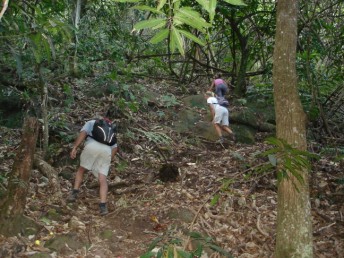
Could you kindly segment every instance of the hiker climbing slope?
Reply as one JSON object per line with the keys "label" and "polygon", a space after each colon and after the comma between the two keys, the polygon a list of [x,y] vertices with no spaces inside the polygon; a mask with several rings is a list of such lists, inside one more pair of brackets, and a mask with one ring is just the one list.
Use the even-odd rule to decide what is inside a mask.
{"label": "hiker climbing slope", "polygon": [[216,131],[219,137],[219,142],[222,143],[224,142],[224,138],[222,134],[222,130],[226,132],[231,136],[234,141],[235,137],[233,132],[229,127],[229,113],[227,108],[219,104],[217,98],[215,97],[214,96],[213,92],[207,91],[204,96],[206,98],[212,117],[212,121]]}
{"label": "hiker climbing slope", "polygon": [[99,194],[100,196],[100,201],[99,205],[100,209],[100,215],[105,215],[108,213],[107,200],[108,186],[107,181],[107,177],[112,160],[114,159],[117,152],[117,142],[114,128],[112,127],[111,122],[107,117],[99,120],[91,120],[85,123],[80,132],[80,133],[75,142],[70,155],[72,159],[76,158],[78,148],[85,140],[85,145],[80,157],[80,166],[76,173],[74,187],[68,198],[68,201],[72,202],[76,201],[85,171],[92,171],[93,175],[98,178],[100,186]]}
{"label": "hiker climbing slope", "polygon": [[221,78],[221,74],[217,74],[212,82],[210,86],[209,91],[214,91],[217,97],[223,97],[227,94],[228,90],[228,86],[226,82],[222,79]]}

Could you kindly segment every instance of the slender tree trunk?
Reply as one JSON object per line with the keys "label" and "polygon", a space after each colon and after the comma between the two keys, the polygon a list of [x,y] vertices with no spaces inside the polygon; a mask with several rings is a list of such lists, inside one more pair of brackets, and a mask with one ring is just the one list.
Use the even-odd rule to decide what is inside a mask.
{"label": "slender tree trunk", "polygon": [[79,29],[79,25],[81,14],[81,8],[82,0],[77,0],[75,11],[75,23],[74,21],[75,25],[74,23],[76,29]]}
{"label": "slender tree trunk", "polygon": [[3,0],[3,4],[2,8],[0,12],[0,22],[2,18],[8,7],[8,4],[9,0]]}
{"label": "slender tree trunk", "polygon": [[237,81],[235,89],[235,94],[239,97],[244,97],[246,93],[246,86],[247,88],[246,81],[246,75],[247,67],[249,59],[249,52],[247,48],[247,39],[245,39],[245,45],[242,46],[241,51],[241,58],[239,68],[237,75]]}
{"label": "slender tree trunk", "polygon": [[[276,117],[276,126],[277,138],[283,139],[288,143],[301,150],[305,150],[307,146],[306,135],[306,117],[301,104],[297,89],[296,60],[297,26],[298,0],[279,0],[277,6],[277,23],[275,44],[273,73],[274,93],[274,97]],[[311,205],[310,207],[308,171],[307,170],[298,171],[303,177],[305,183],[301,185],[293,175],[289,173],[290,179],[282,179],[278,187],[277,228],[275,258],[302,257],[313,257],[312,232]]]}
{"label": "slender tree trunk", "polygon": [[41,108],[43,124],[43,156],[45,159],[48,151],[49,143],[49,131],[48,110],[48,105],[47,107],[48,101],[48,86],[43,77],[42,66],[43,65],[39,64],[37,69],[38,71],[40,88],[41,90]]}
{"label": "slender tree trunk", "polygon": [[7,194],[5,198],[0,201],[0,234],[9,235],[15,235],[20,232],[25,231],[23,228],[26,221],[23,216],[29,187],[29,181],[33,164],[35,148],[39,130],[37,118],[26,118],[24,122],[22,140],[16,154],[9,181]]}
{"label": "slender tree trunk", "polygon": [[234,90],[237,97],[242,97],[245,95],[246,91],[246,76],[247,66],[249,58],[249,51],[247,47],[248,37],[243,35],[236,21],[235,21],[233,16],[231,16],[229,20],[232,29],[234,33],[237,37],[239,41],[240,45],[240,51],[241,55],[240,60],[239,69],[236,73],[237,78],[235,88]]}

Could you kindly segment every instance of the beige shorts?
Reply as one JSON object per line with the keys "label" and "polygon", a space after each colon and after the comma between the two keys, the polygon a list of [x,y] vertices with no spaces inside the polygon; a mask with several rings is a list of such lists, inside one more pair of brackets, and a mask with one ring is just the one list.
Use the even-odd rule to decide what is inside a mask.
{"label": "beige shorts", "polygon": [[106,176],[108,175],[109,170],[111,163],[111,147],[104,144],[102,144],[92,139],[92,141],[87,142],[85,147],[82,152],[80,158],[80,165],[93,173],[95,177],[98,177],[98,173],[100,173]]}
{"label": "beige shorts", "polygon": [[217,106],[216,108],[215,106],[215,116],[213,121],[214,123],[226,126],[229,126],[229,113],[227,108],[221,106]]}

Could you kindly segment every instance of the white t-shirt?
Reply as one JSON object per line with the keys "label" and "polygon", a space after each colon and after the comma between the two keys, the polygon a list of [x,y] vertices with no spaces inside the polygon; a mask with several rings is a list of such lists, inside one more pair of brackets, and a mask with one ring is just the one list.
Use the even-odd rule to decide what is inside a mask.
{"label": "white t-shirt", "polygon": [[[95,141],[97,141],[92,138],[92,135],[93,126],[96,120],[91,120],[87,122],[86,122],[80,131],[84,131],[88,134],[87,135],[91,136],[91,137],[87,137],[86,140],[85,144],[87,145],[90,142]],[[112,144],[111,149],[112,149],[117,147],[117,143],[113,145]]]}

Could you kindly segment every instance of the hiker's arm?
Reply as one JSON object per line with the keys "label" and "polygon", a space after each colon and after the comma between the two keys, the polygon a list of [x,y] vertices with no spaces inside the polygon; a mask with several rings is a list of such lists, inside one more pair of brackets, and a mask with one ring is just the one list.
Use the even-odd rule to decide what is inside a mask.
{"label": "hiker's arm", "polygon": [[73,160],[76,156],[78,147],[79,147],[81,143],[82,144],[85,139],[86,139],[87,135],[86,131],[81,131],[75,142],[71,152],[70,155],[70,156]]}
{"label": "hiker's arm", "polygon": [[211,120],[213,121],[213,120],[215,116],[215,110],[213,105],[211,104],[209,104],[210,111],[211,113],[211,118],[212,116]]}
{"label": "hiker's arm", "polygon": [[215,81],[213,80],[208,91],[212,91],[215,85]]}
{"label": "hiker's arm", "polygon": [[112,149],[111,154],[111,160],[113,161],[118,150],[118,147],[116,147]]}

